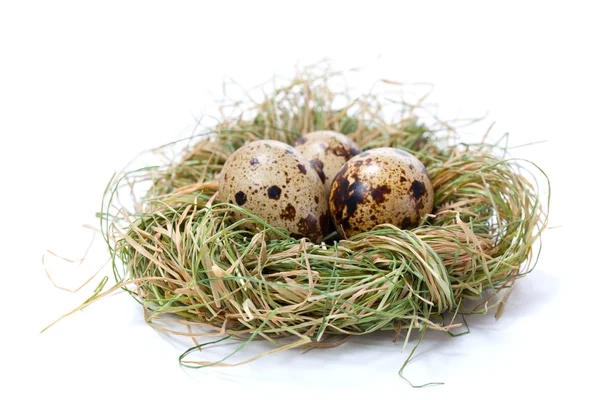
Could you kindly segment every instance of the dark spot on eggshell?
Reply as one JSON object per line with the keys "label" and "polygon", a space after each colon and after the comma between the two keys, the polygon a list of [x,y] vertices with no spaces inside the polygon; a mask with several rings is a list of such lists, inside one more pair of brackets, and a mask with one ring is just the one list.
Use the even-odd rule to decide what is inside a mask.
{"label": "dark spot on eggshell", "polygon": [[288,203],[284,210],[281,212],[280,217],[285,220],[291,221],[295,219],[296,214],[296,210],[294,206],[292,204]]}
{"label": "dark spot on eggshell", "polygon": [[327,212],[320,215],[319,221],[321,232],[327,232],[329,231],[330,221],[329,215]]}
{"label": "dark spot on eggshell", "polygon": [[310,161],[310,163],[312,167],[317,173],[322,183],[324,183],[326,179],[325,175],[323,171],[323,162],[318,159],[314,159]]}
{"label": "dark spot on eggshell", "polygon": [[306,168],[303,164],[299,163],[298,162],[297,167],[302,174],[306,175]]}
{"label": "dark spot on eggshell", "polygon": [[318,222],[316,218],[310,213],[306,218],[300,218],[298,225],[298,230],[303,236],[307,237],[313,241],[319,236],[317,226]]}
{"label": "dark spot on eggshell", "polygon": [[424,182],[414,180],[411,186],[412,196],[417,200],[421,199],[421,198],[426,191],[426,188]]}
{"label": "dark spot on eggshell", "polygon": [[355,179],[351,185],[346,175],[348,167],[346,163],[341,171],[337,174],[335,181],[337,185],[330,194],[333,206],[331,211],[334,215],[336,222],[341,225],[344,229],[350,229],[349,219],[355,214],[359,203],[364,203],[366,198],[369,193],[369,187],[363,184],[359,179],[358,174],[354,173],[351,178]]}
{"label": "dark spot on eggshell", "polygon": [[378,205],[385,201],[385,194],[387,194],[391,193],[391,189],[387,186],[385,185],[381,185],[371,190],[371,195],[372,197]]}
{"label": "dark spot on eggshell", "polygon": [[339,157],[343,157],[347,160],[352,157],[351,156],[350,151],[346,147],[342,145],[337,145],[339,146],[336,146],[331,149],[334,155],[338,156]]}
{"label": "dark spot on eggshell", "polygon": [[247,200],[246,195],[244,192],[240,191],[235,194],[235,198],[236,202],[239,206],[241,206],[246,203]]}
{"label": "dark spot on eggshell", "polygon": [[250,161],[250,165],[255,165],[259,163],[259,160],[256,158],[252,158]]}
{"label": "dark spot on eggshell", "polygon": [[281,192],[281,188],[275,185],[272,186],[267,189],[268,197],[271,199],[277,200],[280,198]]}
{"label": "dark spot on eggshell", "polygon": [[307,139],[305,137],[301,137],[299,138],[294,142],[294,146],[300,145],[306,143]]}

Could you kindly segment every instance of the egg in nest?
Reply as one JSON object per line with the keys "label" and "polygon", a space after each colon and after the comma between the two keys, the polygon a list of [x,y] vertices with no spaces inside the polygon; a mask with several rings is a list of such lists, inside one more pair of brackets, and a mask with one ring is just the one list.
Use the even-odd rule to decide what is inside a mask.
{"label": "egg in nest", "polygon": [[295,148],[306,158],[318,174],[325,187],[325,192],[328,194],[330,190],[332,180],[345,163],[354,156],[360,153],[360,149],[354,141],[345,135],[334,131],[323,130],[309,133],[304,135],[294,143]]}
{"label": "egg in nest", "polygon": [[433,209],[434,194],[432,185],[426,168],[416,157],[405,151],[394,148],[379,148],[366,151],[350,159],[342,168],[333,180],[329,200],[330,211],[337,230],[343,237],[350,237],[359,233],[369,231],[379,224],[389,223],[404,229],[416,227],[425,215],[431,213]]}
{"label": "egg in nest", "polygon": [[[274,227],[288,230],[293,237],[306,237],[316,243],[320,242],[327,228],[329,218],[327,197],[320,177],[305,158],[294,148],[284,143],[272,140],[259,140],[247,144],[234,152],[226,161],[220,174],[218,201],[235,204],[261,218]],[[238,220],[244,217],[243,213],[236,211],[233,217]]]}

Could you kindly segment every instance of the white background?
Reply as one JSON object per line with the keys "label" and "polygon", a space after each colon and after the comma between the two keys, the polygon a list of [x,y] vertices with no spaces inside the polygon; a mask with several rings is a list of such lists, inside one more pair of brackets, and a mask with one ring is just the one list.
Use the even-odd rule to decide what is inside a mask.
{"label": "white background", "polygon": [[[24,398],[27,393],[62,399],[131,396],[137,398],[232,398],[253,392],[265,397],[362,398],[386,393],[386,398],[417,396],[448,398],[513,397],[518,394],[587,393],[597,380],[597,290],[598,286],[596,178],[600,101],[598,42],[600,31],[593,2],[536,3],[430,2],[370,2],[223,2],[218,5],[198,2],[0,2],[0,116],[2,304],[0,352],[4,371],[0,391],[15,392],[10,398]],[[80,257],[93,236],[82,224],[98,225],[93,214],[99,210],[101,194],[110,176],[141,151],[179,137],[213,104],[227,75],[248,88],[269,79],[275,72],[290,77],[297,62],[306,65],[328,57],[336,68],[366,67],[358,86],[379,77],[411,82],[434,82],[442,115],[472,117],[489,111],[488,122],[496,121],[495,133],[510,132],[512,145],[545,141],[516,151],[544,168],[552,180],[551,228],[544,235],[542,256],[534,273],[518,283],[502,318],[496,322],[492,316],[471,319],[472,334],[453,339],[433,334],[419,347],[419,356],[405,371],[414,382],[444,381],[445,385],[415,391],[395,374],[407,355],[388,333],[360,338],[334,350],[281,353],[238,368],[193,371],[180,368],[176,357],[191,344],[159,333],[145,324],[138,305],[125,294],[114,295],[68,318],[40,335],[39,330],[80,303],[94,287],[73,295],[54,288],[45,274],[41,258],[47,248],[67,257]],[[106,253],[98,237],[85,264],[79,267],[46,257],[46,264],[59,284],[75,287],[105,262]],[[202,354],[213,359],[219,352]]]}

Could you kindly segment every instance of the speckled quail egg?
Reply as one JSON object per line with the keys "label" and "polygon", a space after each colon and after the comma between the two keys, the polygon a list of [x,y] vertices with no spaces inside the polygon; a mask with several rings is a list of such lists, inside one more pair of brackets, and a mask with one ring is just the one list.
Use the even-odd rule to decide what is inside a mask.
{"label": "speckled quail egg", "polygon": [[433,187],[425,167],[416,157],[402,150],[393,148],[379,148],[366,151],[350,159],[334,178],[329,198],[330,211],[337,230],[343,237],[350,237],[358,233],[372,230],[377,224],[390,223],[404,229],[416,227],[425,215],[432,212],[434,197]]}
{"label": "speckled quail egg", "polygon": [[294,144],[295,148],[309,161],[312,167],[316,170],[325,186],[325,190],[328,195],[331,187],[331,182],[344,163],[354,156],[360,153],[360,149],[354,141],[345,135],[334,131],[321,130],[306,134],[297,140]]}
{"label": "speckled quail egg", "polygon": [[[220,174],[219,185],[219,200],[237,205],[261,218],[274,227],[287,229],[293,237],[306,237],[315,242],[320,242],[327,228],[329,218],[327,197],[324,191],[324,187],[316,171],[310,167],[310,163],[292,147],[284,143],[272,140],[258,140],[245,145],[234,152],[226,161]],[[234,217],[237,221],[245,216],[236,210]]]}

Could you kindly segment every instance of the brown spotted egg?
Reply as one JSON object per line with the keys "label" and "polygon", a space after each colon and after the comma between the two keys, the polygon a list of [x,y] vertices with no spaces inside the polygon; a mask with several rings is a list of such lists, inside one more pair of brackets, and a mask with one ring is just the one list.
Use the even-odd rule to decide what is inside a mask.
{"label": "brown spotted egg", "polygon": [[[219,185],[219,200],[237,205],[261,218],[274,227],[286,229],[295,237],[306,237],[316,243],[320,242],[327,228],[329,216],[328,211],[328,204],[323,185],[317,173],[304,158],[292,147],[284,143],[272,140],[258,140],[245,145],[234,152],[226,161],[220,174]],[[233,216],[237,220],[243,218],[244,214],[236,211]]]}
{"label": "brown spotted egg", "polygon": [[333,181],[329,199],[330,211],[337,230],[343,237],[350,237],[358,233],[369,231],[379,224],[389,223],[405,229],[416,227],[425,215],[432,212],[434,197],[433,188],[425,166],[414,156],[402,150],[393,148],[378,148],[363,152],[349,160],[338,173]]}
{"label": "brown spotted egg", "polygon": [[334,131],[323,131],[311,132],[298,139],[294,144],[295,148],[307,159],[318,174],[325,186],[326,193],[330,193],[331,183],[336,174],[349,159],[360,153],[360,149],[354,141],[345,135]]}

